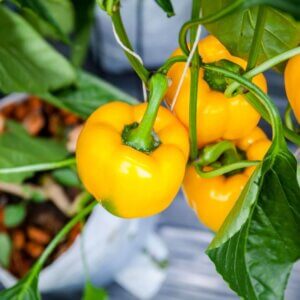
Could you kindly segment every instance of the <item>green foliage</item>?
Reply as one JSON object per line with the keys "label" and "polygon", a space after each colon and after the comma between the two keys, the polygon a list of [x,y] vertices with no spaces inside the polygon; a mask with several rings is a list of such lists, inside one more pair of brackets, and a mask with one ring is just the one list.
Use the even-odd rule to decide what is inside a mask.
{"label": "green foliage", "polygon": [[217,270],[229,284],[231,288],[243,298],[251,300],[262,299],[283,299],[288,278],[294,262],[300,258],[300,241],[299,237],[300,227],[300,190],[297,182],[296,171],[297,165],[294,157],[285,149],[278,149],[273,147],[261,165],[255,172],[242,193],[237,203],[207,250],[207,254],[215,264]]}
{"label": "green foliage", "polygon": [[[22,126],[14,122],[11,121],[6,123],[6,131],[0,135],[0,168],[6,168],[48,162],[55,162],[64,159],[68,154],[68,153],[63,144],[57,142],[53,140],[31,137]],[[7,174],[0,174],[0,180],[2,181],[19,183],[27,178],[32,176],[33,172],[21,172],[23,173]]]}
{"label": "green foliage", "polygon": [[175,15],[175,14],[171,0],[155,0],[156,3],[166,12],[168,17],[171,17]]}
{"label": "green foliage", "polygon": [[[228,49],[232,54],[247,59],[250,52],[251,43],[253,38],[258,9],[257,6],[249,9],[242,9],[230,14],[223,18],[215,22],[206,25],[207,29],[221,41]],[[273,8],[267,8],[267,16],[264,34],[261,43],[261,49],[258,58],[258,63],[263,62],[272,57],[295,47],[300,43],[300,23],[296,22],[292,17]],[[217,0],[213,1],[207,0],[203,0],[202,4],[203,12],[203,16],[208,16],[218,11],[234,2],[233,0]]]}
{"label": "green foliage", "polygon": [[87,51],[88,45],[90,38],[90,34],[94,18],[95,0],[73,0],[73,4],[75,9],[75,28],[73,37],[72,41],[71,54],[71,60],[75,67],[79,67],[83,62]]}
{"label": "green foliage", "polygon": [[48,2],[44,0],[12,0],[23,8],[31,11],[42,19],[49,24],[60,38],[65,41],[69,40],[68,39],[65,33],[61,28],[60,25],[62,25],[58,22],[57,17],[53,17],[56,15],[56,12],[51,10]]}
{"label": "green foliage", "polygon": [[104,289],[95,287],[90,281],[87,281],[85,287],[84,291],[83,300],[108,300],[109,298],[107,293]]}
{"label": "green foliage", "polygon": [[4,225],[9,228],[18,226],[19,225],[23,222],[26,216],[26,208],[24,204],[9,204],[4,207]]}
{"label": "green foliage", "polygon": [[78,73],[78,80],[77,85],[51,94],[42,94],[41,96],[47,101],[57,106],[68,110],[84,118],[88,117],[92,112],[100,106],[106,103],[117,100],[132,103],[138,102],[132,97],[118,89],[114,87],[110,84],[90,74],[82,71]]}
{"label": "green foliage", "polygon": [[1,51],[0,70],[0,91],[5,93],[16,92],[25,92],[34,94],[46,92],[58,89],[71,84],[75,82],[76,78],[76,74],[72,67],[64,57],[57,52],[43,40],[41,36],[22,18],[2,5],[0,5],[0,47]]}
{"label": "green foliage", "polygon": [[[0,265],[4,267],[8,267],[10,259],[12,248],[12,243],[10,237],[5,233],[0,233],[0,250],[1,248],[0,255]],[[1,297],[0,299],[2,299]]]}
{"label": "green foliage", "polygon": [[32,26],[36,30],[43,35],[50,38],[57,39],[62,39],[61,33],[62,31],[65,37],[72,32],[74,28],[74,9],[71,0],[43,0],[42,2],[45,8],[48,12],[53,18],[59,27],[61,32],[57,31],[55,27],[44,19],[42,15],[37,13],[30,9],[25,9],[23,14],[26,19]]}
{"label": "green foliage", "polygon": [[52,172],[52,175],[53,177],[56,181],[64,186],[71,187],[81,187],[81,183],[77,174],[76,171],[70,168],[61,168],[63,169],[58,169]]}

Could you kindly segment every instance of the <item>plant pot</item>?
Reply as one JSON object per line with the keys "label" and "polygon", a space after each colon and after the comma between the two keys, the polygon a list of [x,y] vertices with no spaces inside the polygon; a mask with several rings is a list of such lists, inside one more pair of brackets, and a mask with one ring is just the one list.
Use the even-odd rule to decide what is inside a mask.
{"label": "plant pot", "polygon": [[[85,224],[83,232],[68,249],[49,265],[41,271],[39,283],[39,290],[43,293],[52,293],[77,289],[82,289],[85,283],[86,278],[82,261],[82,252],[81,247],[83,246],[88,268],[92,281],[97,285],[101,286],[106,284],[113,280],[117,273],[129,264],[134,257],[142,248],[155,223],[156,218],[150,218],[130,220],[125,220],[111,215],[99,205],[95,207]],[[17,278],[3,268],[0,268],[0,280],[6,289],[17,282]],[[22,94],[14,94],[7,97],[0,102],[0,109],[11,103],[21,102],[26,100],[27,96]]]}

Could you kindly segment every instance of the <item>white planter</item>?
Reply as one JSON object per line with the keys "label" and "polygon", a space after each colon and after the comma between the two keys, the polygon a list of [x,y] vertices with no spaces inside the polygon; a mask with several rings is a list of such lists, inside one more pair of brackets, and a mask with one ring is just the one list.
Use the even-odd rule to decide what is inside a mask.
{"label": "white planter", "polygon": [[[86,259],[92,281],[97,285],[101,286],[113,280],[116,275],[125,267],[130,264],[131,260],[139,253],[146,241],[155,223],[156,218],[151,218],[127,220],[116,217],[112,215],[98,205],[95,208],[85,224],[83,236],[83,242]],[[42,270],[39,282],[39,290],[43,293],[54,293],[62,290],[66,291],[72,289],[80,289],[84,286],[85,280],[85,276],[81,256],[81,234],[70,248],[50,265]],[[14,276],[1,267],[0,270],[0,280],[6,289],[14,284],[18,281]],[[0,105],[0,109],[9,103],[23,101],[27,96],[23,94],[13,94],[1,100]]]}

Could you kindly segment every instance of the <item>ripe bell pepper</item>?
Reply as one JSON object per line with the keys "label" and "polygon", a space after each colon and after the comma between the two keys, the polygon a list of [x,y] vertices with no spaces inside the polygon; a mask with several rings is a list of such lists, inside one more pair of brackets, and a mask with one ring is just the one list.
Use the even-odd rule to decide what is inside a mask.
{"label": "ripe bell pepper", "polygon": [[[243,95],[238,95],[231,98],[226,98],[222,91],[212,88],[205,79],[205,72],[202,68],[199,73],[197,111],[197,130],[198,146],[200,147],[204,145],[221,139],[232,140],[242,137],[250,133],[252,129],[256,127],[260,117],[253,107],[248,103]],[[236,64],[244,69],[247,62],[240,58],[231,55],[227,49],[213,36],[209,36],[199,41],[199,52],[204,63],[214,63],[221,62],[225,60]],[[184,80],[177,99],[174,109],[176,115],[186,127],[189,127],[189,110],[190,88],[190,73],[188,72]],[[169,104],[172,102],[185,64],[180,62],[173,65],[170,69],[167,74],[172,83],[166,95],[166,99]],[[265,93],[267,90],[266,80],[262,74],[253,78],[253,82],[261,88]],[[182,55],[181,49],[177,49],[172,56]]]}
{"label": "ripe bell pepper", "polygon": [[300,87],[299,89],[300,81],[300,55],[297,55],[289,60],[286,66],[284,76],[286,93],[291,106],[293,110],[298,123],[300,123]]}
{"label": "ripe bell pepper", "polygon": [[[160,106],[147,106],[147,104],[131,105],[116,101],[102,106],[91,115],[86,122],[78,140],[76,155],[78,172],[86,188],[108,211],[117,216],[125,218],[147,217],[158,213],[167,208],[174,198],[179,189],[182,182],[189,153],[189,146],[188,133],[184,127],[169,110]],[[138,147],[135,139],[129,139],[130,130],[135,130],[138,124],[145,129],[143,121],[146,113],[153,111],[153,107],[157,109],[157,115],[154,124],[150,129],[158,142],[153,149],[147,152]],[[150,98],[149,105],[152,102]]]}
{"label": "ripe bell pepper", "polygon": [[[197,172],[194,166],[190,164],[187,168],[186,174],[183,183],[183,190],[189,204],[194,210],[200,221],[202,221],[206,226],[214,231],[218,231],[225,219],[236,202],[251,175],[255,169],[255,167],[249,167],[236,174],[227,176],[223,175],[212,178],[202,178]],[[249,135],[241,139],[234,141],[235,146],[244,152],[248,160],[262,160],[271,144],[271,142],[260,128],[256,127]]]}

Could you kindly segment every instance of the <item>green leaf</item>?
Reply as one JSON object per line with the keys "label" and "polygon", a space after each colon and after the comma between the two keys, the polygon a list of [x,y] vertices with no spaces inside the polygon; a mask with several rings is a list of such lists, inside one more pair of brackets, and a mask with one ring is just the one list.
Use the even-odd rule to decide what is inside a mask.
{"label": "green leaf", "polygon": [[108,300],[109,298],[107,293],[104,289],[95,287],[90,281],[87,281],[85,287],[84,291],[83,300]]}
{"label": "green leaf", "polygon": [[218,271],[240,297],[251,300],[262,299],[283,299],[289,275],[293,265],[300,257],[300,191],[296,174],[297,164],[293,155],[286,150],[272,147],[261,166],[257,168],[241,195],[235,206],[207,250],[207,254],[215,264]]}
{"label": "green leaf", "polygon": [[[57,19],[57,17],[56,12],[51,9],[50,8],[49,4],[49,0],[45,1],[46,0],[13,0],[14,2],[18,4],[24,9],[26,9],[31,11],[37,16],[42,19],[50,25],[56,33],[63,41],[67,42],[68,38],[64,31],[60,26],[61,24]],[[60,4],[64,1],[60,0]],[[58,8],[58,6],[55,7]]]}
{"label": "green leaf", "polygon": [[[0,255],[0,265],[6,268],[9,266],[10,259],[12,248],[12,243],[10,237],[5,233],[0,233],[0,250],[1,248]],[[2,299],[1,297],[0,299]]]}
{"label": "green leaf", "polygon": [[[249,9],[243,9],[229,15],[213,23],[206,25],[206,28],[223,43],[232,54],[243,58],[247,59],[250,52],[251,42],[254,34],[254,30],[257,16],[258,8],[257,7]],[[263,62],[272,57],[297,46],[300,42],[300,23],[295,21],[292,17],[273,8],[268,8],[265,29],[261,44],[261,48],[258,59],[258,64]],[[203,16],[209,15],[227,6],[234,1],[232,0],[217,0],[213,1],[207,0],[203,0],[202,5]]]}
{"label": "green leaf", "polygon": [[[53,140],[41,138],[31,137],[21,125],[14,122],[10,121],[6,123],[6,131],[0,135],[0,168],[7,168],[47,162],[54,162],[62,160],[68,155],[68,153],[64,145]],[[9,174],[4,174],[0,175],[0,181],[12,182],[19,183],[33,175],[33,172],[21,172],[23,173]]]}
{"label": "green leaf", "polygon": [[63,169],[58,169],[52,172],[52,175],[53,177],[56,181],[64,186],[71,187],[81,187],[81,183],[77,174],[76,171],[69,168],[61,168]]}
{"label": "green leaf", "polygon": [[52,91],[69,85],[75,82],[76,78],[76,74],[72,67],[64,57],[57,52],[43,40],[39,34],[23,19],[15,13],[0,5],[0,90],[5,93],[16,92],[25,92],[34,94]]}
{"label": "green leaf", "polygon": [[38,290],[38,279],[39,273],[36,269],[32,269],[26,276],[15,285],[12,287],[8,289],[4,290],[0,292],[0,299],[3,300],[41,300],[41,298],[40,294]]}
{"label": "green leaf", "polygon": [[6,205],[4,208],[4,225],[9,228],[18,226],[19,225],[23,222],[26,216],[26,207],[22,204],[12,204],[10,205]]}
{"label": "green leaf", "polygon": [[156,3],[166,12],[168,17],[171,17],[175,15],[175,14],[171,0],[155,0]]}
{"label": "green leaf", "polygon": [[[70,0],[43,0],[43,5],[47,10],[53,17],[58,25],[65,36],[73,31],[74,27],[74,8]],[[55,39],[61,39],[61,34],[48,22],[44,19],[42,15],[37,14],[30,9],[25,9],[23,15],[28,22],[40,33],[44,36]]]}
{"label": "green leaf", "polygon": [[84,118],[88,117],[92,112],[100,106],[109,102],[118,100],[123,101],[129,103],[137,103],[137,101],[132,97],[116,88],[110,84],[92,75],[85,72],[79,72],[77,85],[64,90],[59,91],[55,93],[49,94],[41,94],[40,96],[47,101],[57,106],[70,111]]}
{"label": "green leaf", "polygon": [[73,64],[77,67],[81,66],[85,58],[90,38],[90,34],[94,18],[95,0],[73,0],[73,4],[75,9],[75,30],[73,34],[71,53],[71,60]]}

